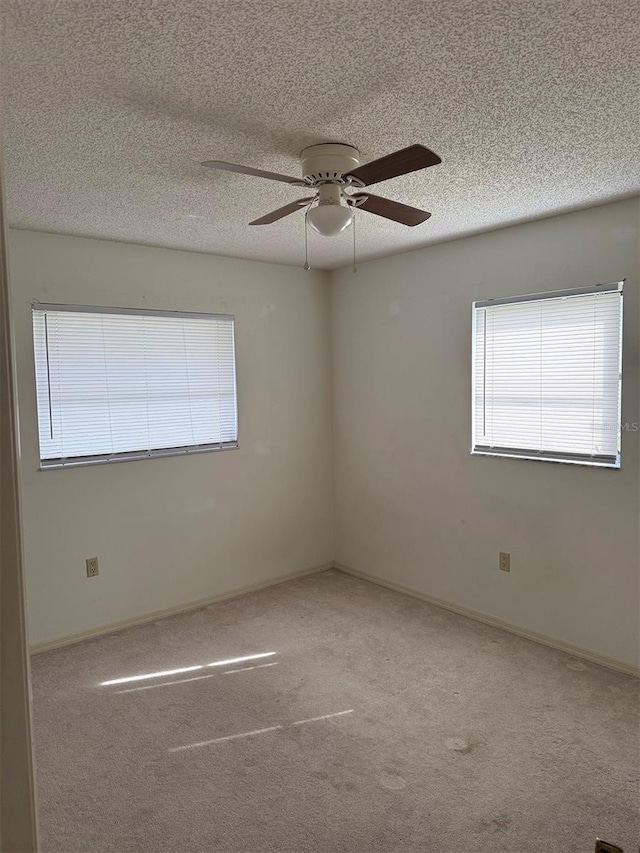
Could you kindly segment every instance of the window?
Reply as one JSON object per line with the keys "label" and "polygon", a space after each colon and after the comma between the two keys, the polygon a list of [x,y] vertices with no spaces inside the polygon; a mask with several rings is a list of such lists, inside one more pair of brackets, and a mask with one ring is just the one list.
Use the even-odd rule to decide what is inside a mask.
{"label": "window", "polygon": [[41,468],[46,468],[205,451],[237,447],[237,426],[233,316],[61,305],[35,304],[32,309]]}
{"label": "window", "polygon": [[620,467],[622,304],[622,282],[580,290],[546,293],[529,296],[476,302],[473,306],[473,424],[472,453],[569,462],[606,467]]}

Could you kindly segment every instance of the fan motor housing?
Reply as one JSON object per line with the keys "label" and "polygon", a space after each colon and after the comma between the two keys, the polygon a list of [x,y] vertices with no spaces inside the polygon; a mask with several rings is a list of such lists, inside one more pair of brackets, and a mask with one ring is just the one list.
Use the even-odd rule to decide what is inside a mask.
{"label": "fan motor housing", "polygon": [[323,143],[308,147],[302,151],[300,157],[303,177],[305,181],[312,185],[325,181],[334,181],[340,183],[345,183],[342,176],[357,168],[360,164],[359,151],[354,147],[340,143]]}

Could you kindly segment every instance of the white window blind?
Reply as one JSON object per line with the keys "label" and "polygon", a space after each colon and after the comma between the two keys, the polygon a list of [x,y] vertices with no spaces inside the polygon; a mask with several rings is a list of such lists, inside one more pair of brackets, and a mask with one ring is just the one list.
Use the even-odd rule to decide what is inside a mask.
{"label": "white window blind", "polygon": [[620,450],[622,316],[622,283],[579,290],[473,303],[473,453],[553,460],[619,468]]}
{"label": "white window blind", "polygon": [[40,455],[42,468],[237,447],[237,417],[234,341],[234,320],[232,316],[58,305],[35,304],[32,310],[35,358]]}

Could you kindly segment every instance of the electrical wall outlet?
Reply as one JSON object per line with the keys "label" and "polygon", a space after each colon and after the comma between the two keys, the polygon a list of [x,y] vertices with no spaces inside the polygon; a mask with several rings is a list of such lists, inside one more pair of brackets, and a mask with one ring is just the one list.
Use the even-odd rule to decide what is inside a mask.
{"label": "electrical wall outlet", "polygon": [[499,568],[501,571],[510,572],[510,553],[506,552],[499,552]]}
{"label": "electrical wall outlet", "polygon": [[98,557],[93,557],[86,559],[86,574],[88,578],[99,576]]}

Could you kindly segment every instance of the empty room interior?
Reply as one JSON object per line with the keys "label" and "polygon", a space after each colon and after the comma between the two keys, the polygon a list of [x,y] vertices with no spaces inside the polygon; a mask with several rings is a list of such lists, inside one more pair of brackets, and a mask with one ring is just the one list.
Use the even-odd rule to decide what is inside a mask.
{"label": "empty room interior", "polygon": [[436,7],[421,1],[268,0],[3,0],[2,95],[7,262],[18,422],[23,584],[30,669],[30,712],[37,827],[21,850],[103,853],[339,853],[577,853],[637,851],[640,843],[640,305],[640,7],[637,0],[450,0]]}

